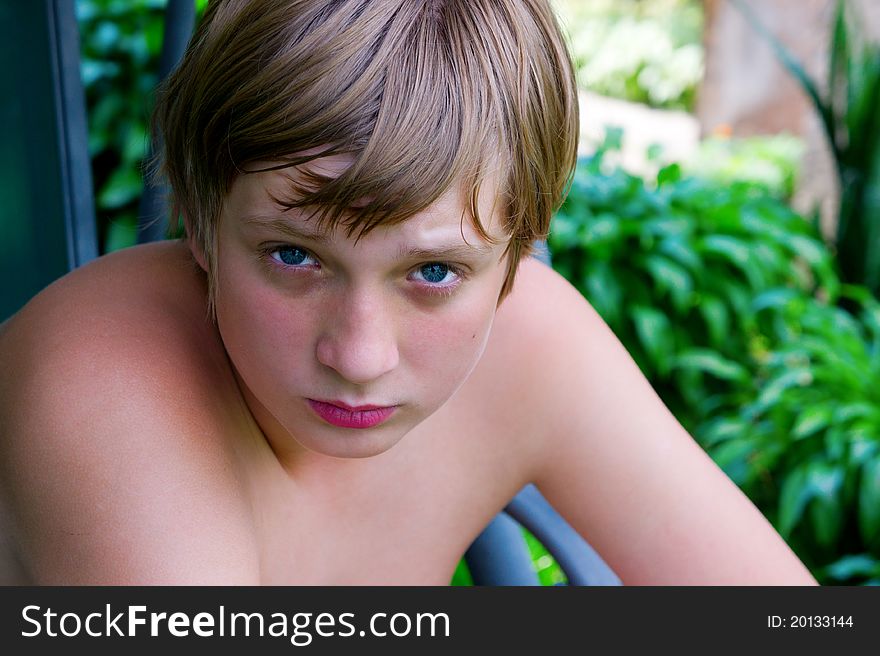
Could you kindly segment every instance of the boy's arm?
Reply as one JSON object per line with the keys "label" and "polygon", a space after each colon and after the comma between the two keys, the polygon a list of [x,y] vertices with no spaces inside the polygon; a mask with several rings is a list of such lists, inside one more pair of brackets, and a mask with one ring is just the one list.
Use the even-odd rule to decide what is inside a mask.
{"label": "boy's arm", "polygon": [[537,402],[547,432],[535,453],[535,482],[548,499],[599,552],[625,584],[664,585],[716,584],[721,585],[816,584],[813,577],[757,508],[715,464],[669,412],[613,333],[576,289],[554,272],[547,269],[532,280],[540,287],[541,310],[531,307],[530,335],[522,337],[541,345],[529,366],[536,376],[534,389],[540,390]]}
{"label": "boy's arm", "polygon": [[165,385],[177,364],[167,352],[148,357],[135,357],[130,345],[146,337],[150,322],[144,324],[143,333],[95,317],[73,322],[74,302],[62,301],[44,313],[29,309],[8,326],[0,345],[0,478],[3,498],[12,522],[12,537],[30,577],[37,584],[256,584],[259,576],[256,552],[249,543],[248,515],[235,491],[239,486],[233,467],[196,421],[186,421],[186,406],[199,397]]}

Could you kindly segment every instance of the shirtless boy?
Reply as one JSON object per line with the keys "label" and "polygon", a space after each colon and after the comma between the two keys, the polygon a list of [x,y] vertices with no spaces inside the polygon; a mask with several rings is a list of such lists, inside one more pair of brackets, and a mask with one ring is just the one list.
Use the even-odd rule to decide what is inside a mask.
{"label": "shirtless boy", "polygon": [[187,238],[117,251],[71,273],[47,288],[0,329],[0,492],[5,582],[48,584],[446,584],[469,542],[524,484],[532,482],[605,559],[625,584],[814,584],[815,580],[761,514],[671,416],[619,342],[580,294],[551,269],[527,256],[533,241],[546,235],[552,211],[561,201],[576,158],[577,106],[571,63],[547,0],[222,0],[210,5],[182,64],[161,93],[155,117],[175,213],[183,217]]}

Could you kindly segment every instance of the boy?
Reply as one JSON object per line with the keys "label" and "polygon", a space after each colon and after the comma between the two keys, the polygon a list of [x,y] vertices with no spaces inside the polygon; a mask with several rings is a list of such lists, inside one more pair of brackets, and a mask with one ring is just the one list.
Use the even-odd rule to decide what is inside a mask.
{"label": "boy", "polygon": [[629,356],[584,299],[552,270],[526,256],[533,241],[546,235],[552,210],[560,204],[575,161],[578,110],[571,63],[547,0],[223,0],[211,3],[180,67],[161,92],[155,116],[175,215],[184,217],[186,239],[131,248],[99,259],[46,288],[0,330],[0,400],[0,467],[7,580],[43,584],[445,584],[472,539],[523,485],[532,481],[628,584],[811,584],[816,582],[763,517],[690,438],[658,399]]}

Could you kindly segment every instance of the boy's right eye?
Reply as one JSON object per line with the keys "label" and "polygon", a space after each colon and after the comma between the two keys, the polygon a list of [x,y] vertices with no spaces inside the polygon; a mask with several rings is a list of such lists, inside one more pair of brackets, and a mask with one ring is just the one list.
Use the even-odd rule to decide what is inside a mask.
{"label": "boy's right eye", "polygon": [[269,256],[275,261],[286,266],[296,267],[315,264],[313,256],[306,250],[296,246],[288,245],[276,247],[269,251]]}

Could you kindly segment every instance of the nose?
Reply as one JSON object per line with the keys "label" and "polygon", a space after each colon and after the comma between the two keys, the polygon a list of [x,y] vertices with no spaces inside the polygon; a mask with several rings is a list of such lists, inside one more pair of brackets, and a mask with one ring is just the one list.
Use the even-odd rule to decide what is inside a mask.
{"label": "nose", "polygon": [[316,345],[316,357],[320,363],[333,369],[348,382],[361,385],[374,381],[397,367],[399,360],[397,339],[388,310],[378,300],[362,297],[342,304],[328,312],[328,322]]}

